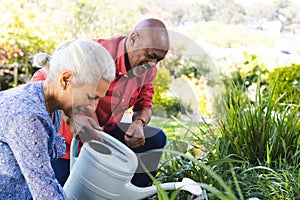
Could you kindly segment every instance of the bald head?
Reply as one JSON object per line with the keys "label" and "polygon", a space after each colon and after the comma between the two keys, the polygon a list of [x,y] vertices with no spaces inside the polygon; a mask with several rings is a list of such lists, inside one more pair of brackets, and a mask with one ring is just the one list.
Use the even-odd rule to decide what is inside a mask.
{"label": "bald head", "polygon": [[135,30],[147,28],[153,27],[151,28],[161,28],[166,30],[166,27],[163,22],[157,19],[151,18],[147,19],[145,19],[137,23],[134,29]]}
{"label": "bald head", "polygon": [[133,30],[127,39],[125,45],[126,51],[129,61],[131,68],[133,68],[147,64],[150,67],[155,67],[158,62],[164,59],[169,49],[169,37],[168,32],[164,23],[157,19],[149,18],[151,19],[145,19],[137,23]]}
{"label": "bald head", "polygon": [[138,33],[145,42],[147,42],[146,44],[148,48],[155,48],[164,50],[168,51],[169,49],[169,37],[167,29],[164,23],[161,21],[157,19],[152,18],[148,18],[141,21],[136,24],[133,31]]}

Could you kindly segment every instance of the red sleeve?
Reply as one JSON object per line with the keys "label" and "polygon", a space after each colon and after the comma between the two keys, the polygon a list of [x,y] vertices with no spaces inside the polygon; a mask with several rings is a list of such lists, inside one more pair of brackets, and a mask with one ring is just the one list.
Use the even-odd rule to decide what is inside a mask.
{"label": "red sleeve", "polygon": [[137,103],[134,106],[133,111],[137,111],[143,108],[147,108],[152,109],[153,107],[152,103],[152,99],[154,92],[154,88],[152,83],[150,83],[143,86],[141,91],[139,95]]}
{"label": "red sleeve", "polygon": [[[66,154],[60,158],[66,159],[70,159],[70,148],[73,137],[73,135],[71,131],[69,126],[68,126],[64,120],[62,120],[62,124],[60,128],[59,133],[65,140],[66,144]],[[82,145],[82,144],[80,141],[78,152],[79,150],[79,153]]]}
{"label": "red sleeve", "polygon": [[34,73],[31,79],[31,82],[42,81],[40,80],[45,80],[47,76],[47,70],[44,68],[42,68],[40,69]]}

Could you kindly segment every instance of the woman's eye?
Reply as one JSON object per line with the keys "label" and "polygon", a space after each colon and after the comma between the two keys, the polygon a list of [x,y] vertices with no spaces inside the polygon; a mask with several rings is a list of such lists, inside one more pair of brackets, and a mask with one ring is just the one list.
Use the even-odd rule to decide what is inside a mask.
{"label": "woman's eye", "polygon": [[95,100],[100,99],[100,96],[96,96],[86,95],[88,96],[88,100]]}
{"label": "woman's eye", "polygon": [[97,98],[89,95],[88,94],[88,99],[91,100],[95,100]]}

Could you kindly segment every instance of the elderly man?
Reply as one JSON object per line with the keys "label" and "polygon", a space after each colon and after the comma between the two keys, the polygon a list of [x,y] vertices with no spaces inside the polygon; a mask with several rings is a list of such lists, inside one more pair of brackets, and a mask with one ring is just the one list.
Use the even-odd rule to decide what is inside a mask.
{"label": "elderly man", "polygon": [[[164,132],[160,129],[147,126],[152,116],[152,99],[154,92],[153,82],[156,76],[157,69],[156,66],[158,62],[164,59],[169,49],[169,35],[164,23],[157,19],[145,19],[139,22],[129,36],[120,36],[108,39],[94,39],[106,48],[114,59],[116,66],[116,78],[111,84],[105,96],[99,102],[96,110],[96,114],[100,125],[104,131],[124,143],[136,153],[142,153],[149,150],[163,148],[166,143],[166,137]],[[67,150],[67,154],[52,164],[58,178],[63,185],[69,173],[69,147]],[[161,152],[156,154],[144,155],[141,159],[151,173],[155,175]],[[147,186],[152,183],[147,174],[142,172],[140,165],[132,180],[132,183],[141,187]],[[69,128],[64,122],[60,134],[66,139],[67,147],[71,144],[72,135]],[[121,123],[124,112],[129,108],[133,108],[132,123]],[[32,79],[38,79],[38,73]]]}

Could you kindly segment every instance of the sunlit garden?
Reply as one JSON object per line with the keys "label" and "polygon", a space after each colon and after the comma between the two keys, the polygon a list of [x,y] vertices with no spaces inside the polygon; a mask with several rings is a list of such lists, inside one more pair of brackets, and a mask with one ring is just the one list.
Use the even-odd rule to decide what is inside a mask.
{"label": "sunlit garden", "polygon": [[[300,200],[300,58],[300,20],[295,17],[294,26],[287,26],[291,33],[296,26],[294,33],[293,52],[285,53],[284,56],[295,56],[287,62],[283,63],[273,53],[275,62],[270,62],[270,57],[266,60],[260,49],[271,51],[278,40],[282,39],[281,32],[270,33],[243,25],[244,21],[237,21],[241,16],[231,16],[230,21],[225,22],[216,18],[205,20],[196,19],[195,9],[202,9],[202,19],[207,15],[207,9],[215,16],[219,15],[217,4],[185,3],[181,1],[175,6],[173,11],[159,12],[158,4],[148,1],[119,1],[96,0],[57,1],[7,1],[1,0],[0,61],[0,90],[5,90],[29,82],[32,75],[39,68],[32,65],[32,56],[39,52],[51,53],[56,45],[62,41],[78,38],[106,38],[128,33],[137,20],[147,17],[161,18],[170,28],[173,43],[167,56],[160,64],[154,84],[155,88],[153,116],[149,125],[162,128],[168,136],[168,141],[162,156],[154,183],[159,189],[159,183],[180,181],[186,177],[198,182],[203,191],[203,195],[195,196],[185,191],[166,191],[158,189],[158,194],[151,198],[164,200],[183,199],[219,199],[226,200],[241,199]],[[217,50],[234,48],[237,53],[223,55]],[[238,6],[229,0],[221,5]],[[294,12],[291,7],[283,7],[290,13]],[[254,16],[254,8],[249,15]],[[168,7],[168,2],[161,7]],[[178,23],[183,19],[186,23]]]}

